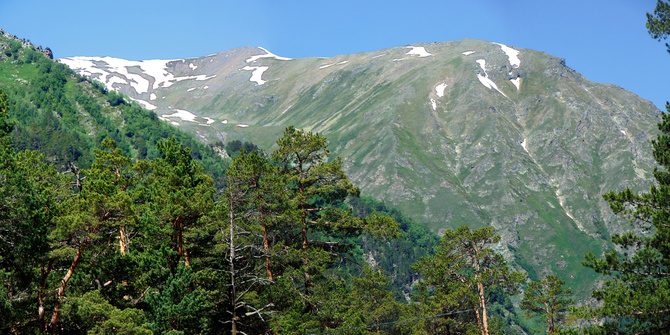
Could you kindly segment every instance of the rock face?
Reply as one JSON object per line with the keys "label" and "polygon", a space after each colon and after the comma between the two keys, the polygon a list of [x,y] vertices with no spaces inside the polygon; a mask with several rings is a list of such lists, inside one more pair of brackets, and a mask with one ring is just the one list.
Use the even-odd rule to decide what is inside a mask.
{"label": "rock face", "polygon": [[269,150],[287,124],[327,135],[333,153],[344,158],[346,171],[363,192],[397,206],[418,221],[425,222],[436,232],[466,224],[474,227],[492,224],[504,238],[499,250],[534,276],[550,272],[559,273],[570,282],[589,283],[594,277],[580,265],[584,251],[601,252],[609,234],[629,229],[629,225],[613,217],[600,194],[630,186],[641,190],[652,184],[653,161],[649,141],[655,137],[661,112],[650,103],[616,86],[593,83],[565,65],[562,59],[535,51],[475,40],[416,45],[330,58],[285,59],[260,48],[242,48],[194,59],[167,61],[130,62],[111,58],[73,58],[60,60],[80,73],[88,74],[155,111],[160,117],[198,135],[204,141],[250,140]]}
{"label": "rock face", "polygon": [[[0,27],[0,38],[5,39],[13,40],[19,42],[22,48],[31,48],[41,53],[42,53],[50,59],[53,59],[53,54],[52,50],[48,47],[44,48],[41,46],[35,46],[29,41],[25,39],[21,39],[14,35],[12,35],[6,32]],[[6,46],[2,46],[0,49],[8,49]]]}
{"label": "rock face", "polygon": [[40,47],[38,47],[38,51],[39,51],[46,55],[49,59],[53,59],[53,54],[52,50],[48,47],[47,47],[43,49]]}

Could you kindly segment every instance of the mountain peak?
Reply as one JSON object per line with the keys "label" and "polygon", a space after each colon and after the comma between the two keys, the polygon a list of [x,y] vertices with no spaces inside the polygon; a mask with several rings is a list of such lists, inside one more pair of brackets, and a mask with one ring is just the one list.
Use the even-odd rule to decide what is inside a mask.
{"label": "mountain peak", "polygon": [[251,141],[269,150],[288,124],[327,135],[332,152],[342,157],[347,174],[365,192],[391,203],[438,232],[465,224],[475,226],[493,225],[504,238],[499,250],[529,271],[548,272],[562,271],[574,278],[582,276],[578,265],[585,250],[598,252],[606,243],[602,236],[624,230],[599,195],[631,184],[642,189],[650,185],[654,164],[649,140],[655,137],[661,113],[651,103],[615,86],[593,83],[565,65],[565,60],[541,52],[487,41],[466,39],[460,41],[410,45],[369,52],[325,58],[284,59],[261,47],[247,47],[187,60],[130,62],[105,58],[89,59],[70,58],[58,60],[83,74],[88,74],[155,111],[161,117],[208,142],[238,140]]}

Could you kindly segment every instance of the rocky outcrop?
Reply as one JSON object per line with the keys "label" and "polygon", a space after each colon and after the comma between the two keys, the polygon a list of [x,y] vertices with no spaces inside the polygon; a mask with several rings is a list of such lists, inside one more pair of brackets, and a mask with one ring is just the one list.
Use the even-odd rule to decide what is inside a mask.
{"label": "rocky outcrop", "polygon": [[6,32],[0,27],[0,37],[5,38],[3,39],[13,40],[21,43],[21,48],[30,48],[39,52],[43,54],[50,59],[53,59],[53,54],[52,50],[48,47],[44,48],[41,46],[37,46],[33,44],[28,40],[20,38],[14,35],[10,34]]}

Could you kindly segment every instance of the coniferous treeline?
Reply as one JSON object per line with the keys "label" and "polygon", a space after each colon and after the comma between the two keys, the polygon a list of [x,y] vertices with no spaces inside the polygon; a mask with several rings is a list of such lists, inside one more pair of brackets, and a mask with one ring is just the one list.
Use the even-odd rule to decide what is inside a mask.
{"label": "coniferous treeline", "polygon": [[[446,315],[430,323],[400,322],[421,314],[432,317],[445,311],[431,302],[430,288],[424,284],[417,304],[396,301],[385,276],[356,259],[357,238],[385,240],[398,237],[399,225],[394,219],[369,208],[370,200],[358,199],[358,189],[349,183],[338,158],[329,161],[326,138],[289,127],[278,141],[278,147],[268,159],[254,151],[235,158],[223,178],[224,187],[218,190],[188,149],[172,138],[158,142],[159,158],[138,161],[124,155],[113,139],[104,139],[90,168],[60,173],[36,151],[17,152],[11,146],[6,97],[2,95],[2,193],[0,213],[2,303],[2,328],[9,333],[258,333],[312,333],[345,328],[348,333],[403,333],[428,331],[437,326],[455,330],[489,329],[485,310],[473,305],[477,278],[453,283],[464,291],[459,297],[450,297],[451,305],[468,310],[458,316]],[[493,267],[488,260],[473,260],[464,266],[470,268],[475,264],[501,272],[503,281],[516,288],[519,280],[507,276],[507,266],[499,256]],[[360,269],[355,277],[341,270],[358,264]],[[431,278],[427,268],[417,265],[416,272]],[[472,239],[467,233],[450,240]],[[467,274],[468,270],[455,269],[453,273]],[[405,223],[404,231],[411,231],[413,225]],[[495,239],[490,230],[484,239]],[[353,215],[352,202],[359,213]],[[500,286],[496,280],[486,285]]]}

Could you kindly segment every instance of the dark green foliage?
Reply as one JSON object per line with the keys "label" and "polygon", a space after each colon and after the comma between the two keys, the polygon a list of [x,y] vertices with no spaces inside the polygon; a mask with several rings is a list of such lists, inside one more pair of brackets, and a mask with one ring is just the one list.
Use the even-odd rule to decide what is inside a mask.
{"label": "dark green foliage", "polygon": [[239,140],[234,140],[226,143],[225,149],[227,153],[230,157],[234,158],[240,155],[241,150],[245,150],[245,152],[250,153],[254,151],[261,153],[261,149],[254,144],[246,141],[243,143]]}
{"label": "dark green foliage", "polygon": [[542,281],[529,281],[522,300],[521,307],[524,311],[524,317],[529,318],[538,317],[546,320],[546,331],[551,334],[557,332],[567,313],[568,309],[575,302],[569,297],[573,294],[572,290],[563,288],[565,282],[554,275],[547,275]]}
{"label": "dark green foliage", "polygon": [[415,265],[415,270],[424,276],[424,280],[419,285],[420,294],[417,309],[421,315],[431,315],[446,314],[443,318],[423,321],[421,326],[426,333],[474,332],[479,329],[483,335],[490,334],[488,305],[491,301],[491,292],[497,288],[502,288],[508,294],[515,294],[524,278],[521,273],[511,271],[502,256],[494,252],[491,247],[500,241],[500,235],[495,235],[492,226],[471,230],[465,225],[455,230],[446,230],[435,255],[424,258]]}
{"label": "dark green foliage", "polygon": [[123,96],[115,91],[111,91],[107,93],[107,100],[110,104],[112,106],[117,106],[125,103],[125,100]]}
{"label": "dark green foliage", "polygon": [[432,254],[439,241],[439,236],[431,232],[424,226],[405,216],[395,208],[390,208],[383,203],[368,196],[352,197],[347,200],[352,207],[356,216],[365,217],[375,212],[392,218],[399,223],[399,230],[403,237],[386,241],[363,236],[357,240],[363,254],[373,256],[378,267],[388,274],[389,280],[396,299],[401,300],[406,298],[404,294],[412,291],[412,283],[419,279],[419,275],[410,267],[422,258]]}
{"label": "dark green foliage", "polygon": [[207,332],[208,317],[211,312],[211,302],[206,299],[205,293],[198,289],[193,282],[192,268],[180,265],[174,274],[170,275],[159,292],[150,292],[147,298],[147,303],[149,306],[149,312],[147,316],[151,330],[157,334],[196,334]]}
{"label": "dark green foliage", "polygon": [[8,134],[12,131],[13,127],[9,119],[9,103],[7,95],[4,91],[0,90],[0,138],[5,139]]}
{"label": "dark green foliage", "polygon": [[[648,30],[650,35],[655,39],[659,41],[667,39],[670,34],[670,3],[662,0],[658,0],[653,14],[647,13],[647,21],[646,26]],[[670,54],[670,44],[666,43],[667,50]]]}
{"label": "dark green foliage", "polygon": [[[0,92],[2,131],[2,185],[0,198],[0,268],[3,332],[104,333],[228,333],[230,316],[235,316],[236,329],[249,333],[303,329],[316,330],[344,326],[348,315],[366,308],[372,312],[360,316],[382,320],[388,312],[399,313],[383,278],[368,271],[372,281],[354,280],[354,284],[366,286],[359,289],[336,277],[331,269],[340,257],[350,255],[353,245],[344,238],[365,233],[371,236],[394,236],[395,221],[375,213],[367,217],[353,217],[344,200],[347,194],[339,189],[350,187],[338,163],[327,163],[317,156],[312,171],[323,175],[297,180],[287,169],[273,166],[256,152],[243,153],[232,164],[219,208],[214,207],[215,191],[211,176],[205,174],[189,149],[172,138],[157,143],[159,158],[135,161],[112,139],[103,139],[91,168],[81,170],[71,164],[67,174],[60,174],[35,151],[27,151],[17,154],[10,144],[11,125],[6,124],[8,104],[6,96]],[[326,225],[308,233],[309,249],[305,249],[301,231],[308,222],[304,218]],[[357,299],[370,293],[390,304],[391,310],[387,310]],[[302,182],[309,194],[307,202],[296,202],[286,195],[299,193],[295,187]],[[84,95],[77,102],[95,113],[98,107]],[[332,184],[318,179],[325,177],[341,178]],[[319,213],[300,212],[318,205]],[[226,207],[234,215],[230,221],[225,219]],[[227,202],[233,194],[239,198],[239,202]]]}
{"label": "dark green foliage", "polygon": [[147,199],[150,203],[149,210],[159,220],[163,239],[167,237],[171,238],[171,246],[178,257],[170,259],[169,266],[172,269],[176,268],[177,263],[182,261],[188,266],[190,265],[189,252],[191,243],[189,239],[191,231],[202,225],[201,220],[205,218],[214,205],[214,188],[211,176],[203,173],[201,165],[192,158],[191,151],[172,138],[158,142],[158,149],[163,157],[152,160],[151,165],[152,172],[148,181]]}
{"label": "dark green foliage", "polygon": [[404,306],[393,298],[391,291],[389,289],[389,283],[387,278],[382,271],[376,271],[371,268],[366,266],[362,277],[352,279],[351,292],[349,296],[351,300],[345,313],[344,320],[342,328],[359,328],[354,331],[349,331],[348,334],[367,334],[378,333],[383,329],[385,333],[399,333],[403,330],[400,325],[386,325],[400,319],[404,316]]}
{"label": "dark green foliage", "polygon": [[[146,326],[145,314],[143,310],[132,308],[120,309],[112,305],[101,294],[99,290],[95,290],[86,293],[79,297],[75,297],[68,302],[64,308],[66,317],[65,322],[76,326],[82,333],[91,334],[144,334],[148,335],[152,334],[151,330]],[[70,332],[74,333],[77,329],[71,329]]]}

